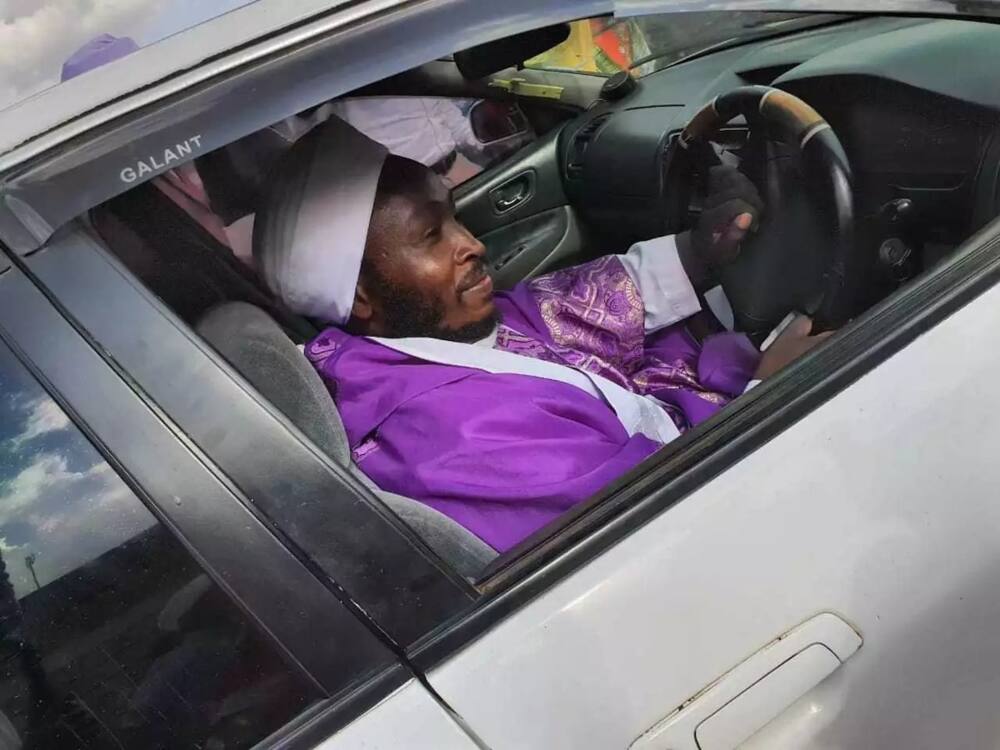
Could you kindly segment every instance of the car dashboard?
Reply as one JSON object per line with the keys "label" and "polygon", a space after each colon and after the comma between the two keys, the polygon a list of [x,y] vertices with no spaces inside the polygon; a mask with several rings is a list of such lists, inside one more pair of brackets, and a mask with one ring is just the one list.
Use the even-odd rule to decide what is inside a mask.
{"label": "car dashboard", "polygon": [[[857,252],[870,282],[865,291],[869,303],[943,257],[1000,211],[1000,144],[995,136],[1000,119],[1000,82],[996,80],[995,50],[1000,48],[1000,26],[963,21],[868,17],[835,22],[819,28],[714,52],[667,68],[640,79],[636,91],[619,103],[602,102],[565,127],[559,143],[565,191],[603,249],[679,228],[686,218],[671,214],[662,167],[670,140],[705,103],[735,87],[758,84],[775,86],[802,98],[826,118],[842,142],[853,172]],[[763,158],[760,141],[749,137],[745,121],[734,121],[718,151],[731,151],[751,176]]]}

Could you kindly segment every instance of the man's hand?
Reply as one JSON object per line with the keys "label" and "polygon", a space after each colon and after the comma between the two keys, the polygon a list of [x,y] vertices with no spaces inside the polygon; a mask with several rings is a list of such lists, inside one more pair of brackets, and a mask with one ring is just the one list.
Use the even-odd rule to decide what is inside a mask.
{"label": "man's hand", "polygon": [[799,315],[788,325],[763,354],[754,378],[760,380],[770,377],[831,336],[834,332],[830,331],[810,336],[813,324],[812,319],[805,315]]}
{"label": "man's hand", "polygon": [[753,183],[735,168],[720,165],[710,169],[708,192],[697,226],[691,230],[678,235],[677,242],[682,263],[692,283],[698,288],[709,282],[713,269],[731,262],[738,257],[741,243],[747,234],[756,227],[764,208],[764,203]]}

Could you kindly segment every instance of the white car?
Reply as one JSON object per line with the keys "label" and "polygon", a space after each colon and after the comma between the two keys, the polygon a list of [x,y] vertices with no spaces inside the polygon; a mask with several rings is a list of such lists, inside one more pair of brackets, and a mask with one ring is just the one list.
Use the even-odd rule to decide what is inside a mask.
{"label": "white car", "polygon": [[[57,83],[65,56],[92,37],[104,11],[86,4],[48,48],[38,29],[57,9],[11,10],[6,26],[31,54],[5,56],[0,117],[0,554],[2,558],[0,748],[612,748],[694,750],[733,748],[988,748],[1000,746],[1000,397],[1000,222],[1000,5],[897,0],[882,10],[811,2],[742,2],[454,0],[261,0],[203,9],[184,3],[124,54]],[[293,130],[335,99],[430,97],[457,109],[474,134],[466,173],[452,172],[462,149],[427,158],[453,179],[459,217],[484,243],[499,287],[688,225],[707,164],[721,158],[755,178],[769,205],[765,221],[712,298],[720,318],[760,342],[793,310],[813,312],[839,333],[555,522],[501,556],[463,528],[415,501],[381,492],[362,476],[329,429],[338,415],[297,349],[312,324],[282,313],[239,255],[258,192]]]}

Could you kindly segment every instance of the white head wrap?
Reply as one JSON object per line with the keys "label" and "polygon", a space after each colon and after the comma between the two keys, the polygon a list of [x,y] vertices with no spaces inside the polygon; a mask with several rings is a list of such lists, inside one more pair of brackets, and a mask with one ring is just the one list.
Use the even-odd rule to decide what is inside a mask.
{"label": "white head wrap", "polygon": [[370,139],[340,119],[333,117],[301,138],[283,158],[264,205],[258,213],[254,231],[253,251],[258,269],[268,286],[292,312],[341,325],[350,318],[381,170],[388,152],[385,147]]}

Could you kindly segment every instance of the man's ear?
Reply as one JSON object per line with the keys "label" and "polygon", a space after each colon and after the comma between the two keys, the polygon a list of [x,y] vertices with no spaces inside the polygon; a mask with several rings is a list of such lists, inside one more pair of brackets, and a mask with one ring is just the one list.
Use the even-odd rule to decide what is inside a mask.
{"label": "man's ear", "polygon": [[352,317],[361,322],[368,323],[374,316],[374,308],[371,296],[369,294],[362,279],[359,279],[355,292],[355,296],[352,308]]}

